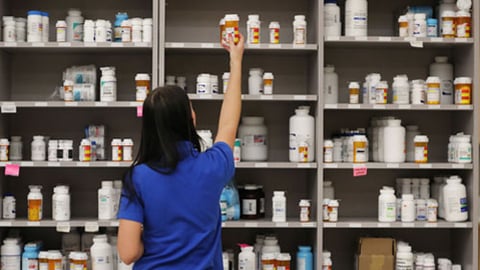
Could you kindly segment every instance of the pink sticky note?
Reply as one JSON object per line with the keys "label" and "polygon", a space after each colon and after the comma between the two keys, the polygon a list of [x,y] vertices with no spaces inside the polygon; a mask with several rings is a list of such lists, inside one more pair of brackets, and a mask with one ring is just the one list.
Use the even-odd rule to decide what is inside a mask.
{"label": "pink sticky note", "polygon": [[143,118],[143,106],[138,106],[137,109],[137,117],[141,118],[142,116]]}
{"label": "pink sticky note", "polygon": [[367,166],[365,165],[358,165],[360,166],[355,166],[353,169],[353,175],[354,177],[365,176],[367,175]]}
{"label": "pink sticky note", "polygon": [[5,175],[8,176],[14,176],[18,177],[20,172],[20,166],[16,164],[7,164],[5,168]]}

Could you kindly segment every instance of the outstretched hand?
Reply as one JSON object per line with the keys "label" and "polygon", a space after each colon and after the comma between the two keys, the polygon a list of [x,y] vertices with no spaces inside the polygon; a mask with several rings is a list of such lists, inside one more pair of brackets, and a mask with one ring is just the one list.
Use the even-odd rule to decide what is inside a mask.
{"label": "outstretched hand", "polygon": [[222,45],[230,54],[230,60],[234,62],[241,61],[243,56],[244,48],[244,36],[241,34],[239,34],[239,40],[237,44],[234,43],[234,39],[233,37],[229,38],[229,41],[222,40]]}

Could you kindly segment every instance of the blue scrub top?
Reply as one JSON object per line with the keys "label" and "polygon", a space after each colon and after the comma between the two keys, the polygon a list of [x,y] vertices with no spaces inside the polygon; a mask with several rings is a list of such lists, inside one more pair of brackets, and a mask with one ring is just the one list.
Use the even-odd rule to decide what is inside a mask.
{"label": "blue scrub top", "polygon": [[135,188],[143,204],[135,200],[130,200],[122,193],[118,218],[139,222],[144,226],[143,236],[144,252],[143,256],[135,263],[134,270],[147,269],[171,269],[188,270],[223,269],[222,260],[221,229],[221,215],[219,205],[219,199],[223,188],[234,175],[235,169],[232,150],[226,143],[218,142],[205,152],[200,153],[193,148],[193,144],[189,142],[180,142],[179,148],[183,157],[173,174],[162,174],[143,164],[134,167],[132,176]]}

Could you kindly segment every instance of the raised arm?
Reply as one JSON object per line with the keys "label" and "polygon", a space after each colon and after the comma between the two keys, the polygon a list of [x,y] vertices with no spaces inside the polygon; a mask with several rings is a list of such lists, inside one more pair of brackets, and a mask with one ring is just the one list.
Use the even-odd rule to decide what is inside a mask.
{"label": "raised arm", "polygon": [[244,38],[241,34],[238,44],[234,44],[231,38],[228,44],[224,42],[222,44],[229,53],[230,55],[230,77],[227,89],[227,93],[225,93],[221,109],[218,126],[218,130],[215,142],[225,142],[233,149],[241,113],[241,81],[242,63],[244,48]]}

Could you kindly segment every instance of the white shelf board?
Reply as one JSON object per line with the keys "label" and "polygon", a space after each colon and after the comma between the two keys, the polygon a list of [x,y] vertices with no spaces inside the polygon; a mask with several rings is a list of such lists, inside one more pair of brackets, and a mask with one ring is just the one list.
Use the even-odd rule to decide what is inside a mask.
{"label": "white shelf board", "polygon": [[356,167],[360,167],[365,166],[369,169],[450,169],[469,170],[473,169],[473,165],[471,164],[442,163],[426,163],[422,164],[414,163],[357,163],[324,163],[323,166],[324,169],[352,169]]}
{"label": "white shelf board", "polygon": [[[246,44],[245,49],[247,52],[252,51],[269,51],[304,52],[314,52],[318,50],[318,45],[316,44],[297,45],[289,44]],[[172,50],[195,51],[199,50],[204,51],[223,51],[224,49],[219,42],[211,43],[213,42],[166,42],[164,47],[168,50]]]}
{"label": "white shelf board", "polygon": [[[286,94],[268,95],[252,95],[244,94],[242,96],[242,100],[247,101],[317,101],[318,97],[317,95],[290,95]],[[189,98],[192,100],[223,100],[224,96],[223,94],[189,94]]]}
{"label": "white shelf board", "polygon": [[436,229],[449,228],[453,229],[472,228],[473,224],[472,222],[447,222],[443,220],[439,220],[435,223],[431,223],[424,221],[417,221],[409,223],[399,222],[389,222],[391,223],[378,222],[378,220],[373,218],[339,218],[339,222],[323,222],[322,224],[323,228],[329,228],[333,229],[337,228],[341,229],[346,228],[382,228],[389,229],[387,228],[402,229],[410,229],[414,228],[419,229]]}
{"label": "white shelf board", "polygon": [[337,37],[324,37],[326,47],[335,47],[339,46],[343,47],[356,46],[360,45],[360,46],[373,48],[377,46],[384,46],[393,47],[395,46],[421,48],[426,47],[450,47],[458,45],[469,45],[474,44],[474,38],[455,38],[427,37],[423,38],[411,37],[376,36],[362,37],[350,37],[341,36]]}
{"label": "white shelf board", "polygon": [[102,102],[98,101],[94,102],[74,102],[52,101],[16,101],[10,102],[6,101],[4,102],[0,102],[0,106],[3,108],[5,106],[14,106],[18,108],[133,108],[138,107],[144,104],[141,102],[128,101],[106,102]]}
{"label": "white shelf board", "polygon": [[115,50],[143,49],[152,49],[152,43],[138,42],[133,43],[133,42],[126,43],[118,42],[101,42],[97,43],[71,42],[40,42],[36,43],[28,42],[0,42],[0,49],[17,50],[46,50],[59,52],[63,51],[74,50],[86,50],[102,50],[106,49],[110,50],[114,49]]}
{"label": "white shelf board", "polygon": [[425,111],[460,111],[473,111],[474,108],[473,105],[415,105],[407,104],[403,105],[395,104],[325,104],[324,107],[325,110],[402,110]]}
{"label": "white shelf board", "polygon": [[270,220],[253,220],[249,221],[245,220],[241,220],[237,221],[231,221],[223,222],[222,225],[223,228],[280,228],[308,228],[317,229],[317,222],[314,221],[310,222],[300,222],[297,220],[287,220],[287,222],[273,222]]}

